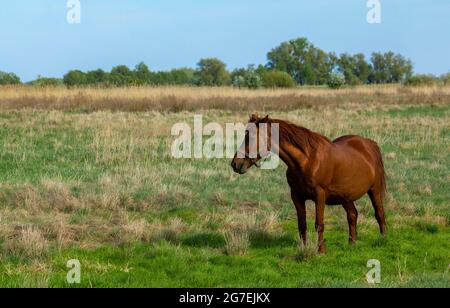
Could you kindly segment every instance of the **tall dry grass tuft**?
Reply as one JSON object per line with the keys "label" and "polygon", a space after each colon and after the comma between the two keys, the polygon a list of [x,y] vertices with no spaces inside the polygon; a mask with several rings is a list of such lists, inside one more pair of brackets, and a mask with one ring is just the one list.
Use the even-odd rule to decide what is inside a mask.
{"label": "tall dry grass tuft", "polygon": [[228,216],[225,220],[225,226],[222,232],[225,239],[225,253],[229,255],[246,255],[252,239],[267,239],[272,235],[280,231],[281,227],[279,223],[277,213],[270,212],[270,213],[251,211],[238,211]]}
{"label": "tall dry grass tuft", "polygon": [[52,209],[56,209],[63,212],[71,212],[77,209],[84,208],[84,204],[79,200],[73,196],[66,184],[60,180],[54,179],[42,179],[41,184],[44,190],[44,195],[48,208]]}
{"label": "tall dry grass tuft", "polygon": [[301,240],[298,247],[298,251],[296,256],[297,260],[301,262],[305,262],[309,261],[318,255],[318,241],[317,234],[313,232],[308,232],[308,239],[305,246]]}
{"label": "tall dry grass tuft", "polygon": [[232,230],[227,230],[223,231],[223,235],[225,240],[225,253],[230,256],[237,255],[241,256],[247,254],[248,250],[250,246],[250,237],[248,233],[241,230],[236,230],[230,229]]}
{"label": "tall dry grass tuft", "polygon": [[139,220],[134,220],[129,222],[123,226],[123,230],[125,233],[125,240],[128,242],[148,242],[150,239],[150,226],[148,222],[144,219],[137,219]]}
{"label": "tall dry grass tuft", "polygon": [[36,215],[42,211],[42,207],[43,201],[38,191],[34,186],[30,185],[25,185],[19,188],[14,194],[13,200],[13,205],[19,207],[23,208],[28,211],[34,215]]}
{"label": "tall dry grass tuft", "polygon": [[9,255],[18,257],[35,258],[39,258],[43,256],[48,252],[49,246],[48,242],[41,231],[35,227],[27,226],[22,229],[21,227],[12,234],[6,238],[3,244],[3,252]]}
{"label": "tall dry grass tuft", "polygon": [[172,218],[165,222],[157,221],[154,222],[149,225],[149,236],[151,240],[156,242],[159,241],[164,240],[173,242],[177,241],[180,234],[188,231],[188,226],[179,218]]}

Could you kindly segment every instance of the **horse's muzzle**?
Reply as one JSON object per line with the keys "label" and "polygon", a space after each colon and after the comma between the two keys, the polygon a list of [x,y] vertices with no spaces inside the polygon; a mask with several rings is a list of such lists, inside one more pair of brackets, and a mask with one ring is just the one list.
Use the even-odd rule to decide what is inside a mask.
{"label": "horse's muzzle", "polygon": [[234,172],[239,174],[242,175],[246,173],[247,172],[247,168],[245,168],[244,163],[236,163],[234,159],[231,163],[231,167],[232,167]]}

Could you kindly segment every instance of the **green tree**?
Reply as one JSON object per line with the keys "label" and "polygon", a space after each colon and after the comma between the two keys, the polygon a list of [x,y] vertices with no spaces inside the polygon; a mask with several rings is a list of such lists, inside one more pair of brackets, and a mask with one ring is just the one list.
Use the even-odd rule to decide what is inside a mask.
{"label": "green tree", "polygon": [[392,51],[385,53],[373,53],[371,58],[373,71],[369,78],[370,82],[375,83],[394,83],[403,82],[409,78],[413,75],[413,66],[411,61],[398,54],[394,54]]}
{"label": "green tree", "polygon": [[206,59],[201,59],[199,63],[198,62],[198,67],[195,73],[196,78],[199,85],[204,86],[223,86],[231,84],[231,78],[229,72],[227,71],[225,63],[224,63],[218,59],[214,58],[208,58]]}
{"label": "green tree", "polygon": [[392,70],[391,75],[391,82],[397,83],[405,81],[413,75],[413,66],[411,60],[407,59],[401,55],[390,53],[393,54],[391,70]]}
{"label": "green tree", "polygon": [[245,82],[245,78],[247,74],[247,70],[244,68],[238,68],[234,70],[233,70],[230,75],[233,85],[233,86],[241,88],[242,87],[246,87]]}
{"label": "green tree", "polygon": [[322,50],[315,47],[311,44],[309,51],[307,60],[307,64],[310,65],[313,72],[314,80],[310,79],[308,84],[321,85],[326,84],[330,75],[335,65],[334,58]]}
{"label": "green tree", "polygon": [[301,54],[300,56],[294,47],[294,41],[284,42],[279,46],[271,50],[267,55],[268,61],[267,67],[270,69],[285,72],[294,78],[299,83],[301,82],[300,65],[302,64],[300,58],[304,58],[305,51],[307,42],[304,38],[301,41],[297,40],[297,45],[303,44],[302,48],[296,48],[301,50]]}
{"label": "green tree", "polygon": [[63,78],[63,83],[68,87],[74,87],[87,85],[88,83],[87,75],[83,72],[79,70],[72,70],[65,74]]}
{"label": "green tree", "polygon": [[175,69],[171,70],[172,79],[174,84],[177,85],[193,85],[195,82],[194,75],[195,71],[193,69],[189,68],[182,68],[178,69]]}
{"label": "green tree", "polygon": [[135,76],[133,71],[130,70],[127,66],[123,65],[121,65],[114,67],[111,71],[109,77],[109,83],[116,86],[129,86],[137,84]]}
{"label": "green tree", "polygon": [[86,73],[86,83],[90,85],[107,85],[108,83],[109,78],[108,77],[108,73],[102,70],[102,69],[98,69],[96,70],[90,71]]}
{"label": "green tree", "polygon": [[8,73],[0,71],[0,85],[12,85],[21,84],[21,80],[20,79],[16,74],[12,73]]}
{"label": "green tree", "polygon": [[368,83],[371,72],[371,68],[370,64],[366,60],[364,54],[349,55],[345,53],[340,56],[337,60],[338,71],[344,75],[346,84],[352,85],[363,84]]}
{"label": "green tree", "polygon": [[372,69],[371,65],[366,61],[366,58],[364,54],[360,53],[357,54],[353,56],[355,63],[356,70],[355,73],[359,80],[361,84],[367,84],[369,81],[369,77],[371,73]]}
{"label": "green tree", "polygon": [[292,76],[298,84],[305,85],[325,84],[329,75],[332,71],[334,66],[333,58],[327,53],[311,44],[306,38],[299,38],[288,42],[284,42],[279,46],[271,50],[267,55],[268,61],[267,67],[271,69],[285,72]]}
{"label": "green tree", "polygon": [[176,82],[174,82],[174,78],[171,72],[161,71],[160,71],[153,74],[152,75],[152,84],[161,86],[164,85],[172,85]]}
{"label": "green tree", "polygon": [[[152,74],[149,68],[145,63],[141,62],[135,66],[135,68],[133,72],[134,74],[134,78],[137,84],[142,85],[147,85],[152,83]],[[131,76],[130,72],[121,71],[124,73]]]}

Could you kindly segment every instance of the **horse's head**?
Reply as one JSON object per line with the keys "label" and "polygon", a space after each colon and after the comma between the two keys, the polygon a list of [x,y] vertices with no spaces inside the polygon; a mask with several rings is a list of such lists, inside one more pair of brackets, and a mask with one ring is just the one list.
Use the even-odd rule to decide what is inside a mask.
{"label": "horse's head", "polygon": [[246,129],[244,141],[236,153],[231,163],[234,172],[241,174],[245,174],[253,165],[259,167],[260,160],[266,157],[270,154],[270,144],[271,133],[269,117],[260,118],[256,115],[251,115]]}

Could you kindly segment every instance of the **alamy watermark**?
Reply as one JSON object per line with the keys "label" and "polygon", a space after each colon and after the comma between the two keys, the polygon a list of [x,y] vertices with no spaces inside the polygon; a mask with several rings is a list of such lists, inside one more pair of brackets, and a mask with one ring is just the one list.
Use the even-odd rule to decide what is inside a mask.
{"label": "alamy watermark", "polygon": [[80,24],[81,22],[81,4],[80,0],[68,0],[67,3],[67,12],[66,19],[69,24]]}
{"label": "alamy watermark", "polygon": [[368,0],[367,3],[367,7],[369,10],[367,14],[366,19],[369,24],[379,24],[382,22],[381,15],[381,4],[380,0]]}
{"label": "alamy watermark", "polygon": [[[194,115],[193,129],[188,123],[178,123],[173,126],[171,132],[172,136],[176,137],[172,144],[171,149],[172,157],[179,159],[183,158],[188,159],[200,159],[225,158],[230,159],[234,158],[263,159],[262,163],[258,166],[262,169],[274,169],[278,167],[279,163],[279,123],[248,123],[247,125],[240,123],[226,123],[225,128],[217,123],[209,123],[204,125],[202,115]],[[243,140],[242,144],[238,148],[237,143]]]}
{"label": "alamy watermark", "polygon": [[66,275],[66,279],[69,284],[80,284],[81,282],[81,265],[80,261],[76,259],[73,259],[68,261],[66,265],[69,270]]}
{"label": "alamy watermark", "polygon": [[380,260],[372,259],[367,261],[367,268],[369,268],[370,269],[366,276],[367,283],[372,284],[380,284],[381,282],[381,264]]}

